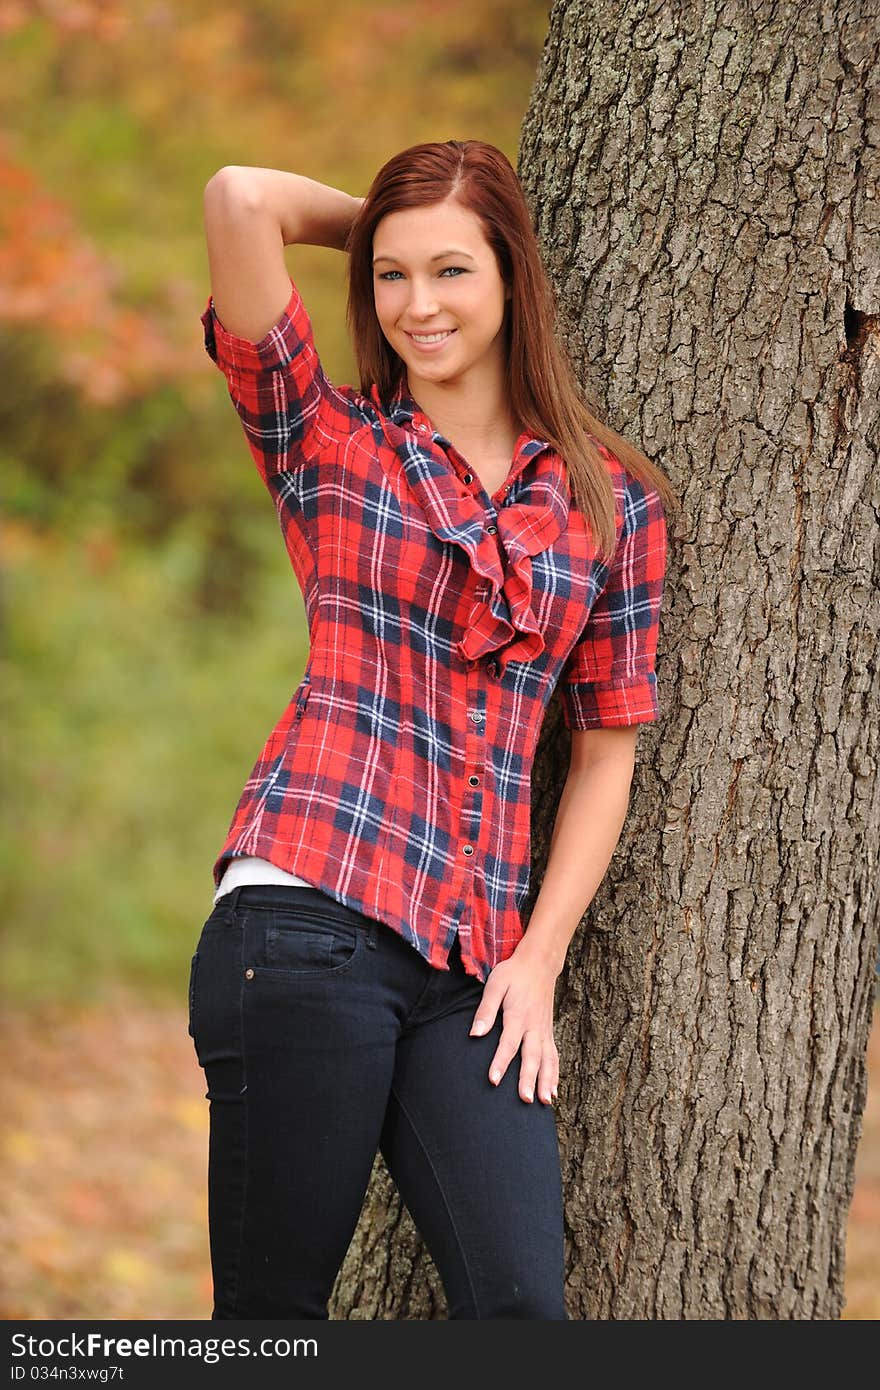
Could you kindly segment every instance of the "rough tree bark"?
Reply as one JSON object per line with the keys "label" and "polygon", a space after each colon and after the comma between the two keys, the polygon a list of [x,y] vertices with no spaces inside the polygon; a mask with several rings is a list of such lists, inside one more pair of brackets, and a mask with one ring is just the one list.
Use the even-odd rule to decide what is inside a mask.
{"label": "rough tree bark", "polygon": [[[573,1319],[834,1319],[842,1312],[845,1233],[865,1091],[878,927],[878,471],[880,432],[880,117],[878,0],[802,4],[570,2],[555,4],[523,131],[518,165],[559,300],[564,335],[606,419],[666,469],[685,504],[669,521],[670,561],[658,663],[661,721],[641,730],[629,816],[606,878],[572,944],[557,991],[556,1026],[562,1073],[558,1119],[566,1198],[569,1315]],[[331,1307],[332,1318],[444,1318],[442,1286],[380,1159]],[[533,772],[534,901],[567,762],[567,735],[553,699]]]}

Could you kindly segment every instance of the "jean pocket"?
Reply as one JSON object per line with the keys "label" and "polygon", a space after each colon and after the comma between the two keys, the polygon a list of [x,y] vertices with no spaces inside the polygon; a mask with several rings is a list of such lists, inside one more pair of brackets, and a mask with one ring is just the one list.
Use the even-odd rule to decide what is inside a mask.
{"label": "jean pocket", "polygon": [[192,956],[189,976],[188,997],[188,1032],[190,1037],[194,1039],[194,1009],[196,980],[199,961],[198,951]]}
{"label": "jean pocket", "polygon": [[352,966],[362,946],[365,928],[355,923],[334,918],[333,914],[298,908],[284,908],[252,913],[257,926],[250,936],[254,957],[251,963],[259,974],[285,979],[339,974]]}

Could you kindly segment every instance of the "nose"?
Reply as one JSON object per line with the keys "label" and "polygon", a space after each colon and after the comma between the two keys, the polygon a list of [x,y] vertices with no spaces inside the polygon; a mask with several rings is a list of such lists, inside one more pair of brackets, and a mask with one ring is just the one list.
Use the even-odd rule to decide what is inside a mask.
{"label": "nose", "polygon": [[411,295],[409,312],[413,318],[429,319],[437,315],[438,309],[436,298],[434,298],[430,287],[421,288],[414,283]]}

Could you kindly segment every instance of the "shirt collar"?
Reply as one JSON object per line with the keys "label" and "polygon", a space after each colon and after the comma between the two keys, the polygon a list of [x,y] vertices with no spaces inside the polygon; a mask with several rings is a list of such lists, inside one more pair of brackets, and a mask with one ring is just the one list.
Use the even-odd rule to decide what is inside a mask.
{"label": "shirt collar", "polygon": [[418,423],[430,424],[427,418],[420,410],[416,402],[409,392],[407,379],[404,375],[398,385],[389,403],[388,414],[395,424],[402,424],[408,420],[415,423],[418,416]]}

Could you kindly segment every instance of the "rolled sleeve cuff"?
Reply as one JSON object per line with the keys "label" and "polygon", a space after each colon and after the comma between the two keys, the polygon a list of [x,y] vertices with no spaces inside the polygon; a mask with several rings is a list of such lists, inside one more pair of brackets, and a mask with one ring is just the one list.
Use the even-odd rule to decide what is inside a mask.
{"label": "rolled sleeve cuff", "polygon": [[632,677],[598,682],[570,682],[560,688],[564,724],[570,729],[583,729],[624,726],[654,721],[659,718],[659,705],[655,672]]}
{"label": "rolled sleeve cuff", "polygon": [[310,325],[306,311],[296,286],[291,282],[290,297],[279,319],[257,343],[229,332],[222,324],[214,307],[212,294],[208,299],[207,305],[201,316],[204,332],[205,349],[220,370],[262,372],[280,369],[288,365],[304,348],[310,340]]}

